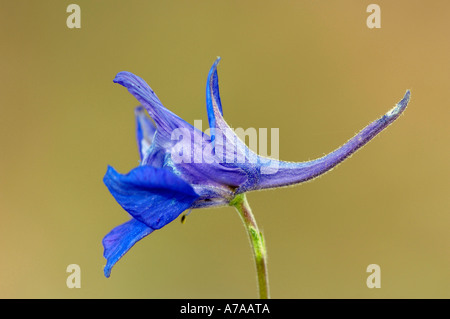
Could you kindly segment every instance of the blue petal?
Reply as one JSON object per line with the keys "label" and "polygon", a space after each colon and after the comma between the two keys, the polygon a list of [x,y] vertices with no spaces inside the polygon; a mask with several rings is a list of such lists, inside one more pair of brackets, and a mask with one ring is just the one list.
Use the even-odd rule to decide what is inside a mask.
{"label": "blue petal", "polygon": [[134,169],[125,175],[120,174],[109,166],[104,177],[104,182],[115,199],[131,216],[153,229],[158,229],[169,223],[180,215],[185,210],[191,206],[198,196],[190,185],[167,169],[157,168],[150,166],[140,166]]}
{"label": "blue petal", "polygon": [[104,256],[107,260],[107,263],[104,268],[104,275],[109,278],[112,268],[117,262],[134,244],[154,231],[155,230],[134,219],[131,220],[116,227],[107,234],[102,241],[104,248]]}
{"label": "blue petal", "polygon": [[136,137],[140,156],[141,164],[145,159],[148,153],[154,137],[156,129],[153,123],[147,115],[146,117],[145,109],[141,106],[135,108],[136,126]]}
{"label": "blue petal", "polygon": [[207,78],[206,95],[207,112],[211,135],[211,141],[214,141],[215,137],[215,128],[217,127],[216,120],[217,114],[220,114],[220,116],[223,116],[223,112],[221,102],[219,91],[218,81],[217,66],[221,58],[219,56],[215,61],[210,70]]}
{"label": "blue petal", "polygon": [[164,134],[166,138],[170,139],[171,132],[175,129],[181,127],[190,127],[192,126],[173,113],[166,109],[162,104],[154,92],[144,80],[137,76],[129,72],[124,71],[117,74],[113,82],[120,84],[128,89],[129,92],[145,107],[149,114],[155,122],[158,128],[159,134]]}

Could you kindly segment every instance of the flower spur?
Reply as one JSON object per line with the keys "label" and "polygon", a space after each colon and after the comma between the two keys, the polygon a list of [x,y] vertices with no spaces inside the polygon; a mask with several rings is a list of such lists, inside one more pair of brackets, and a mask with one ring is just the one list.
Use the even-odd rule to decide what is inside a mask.
{"label": "flower spur", "polygon": [[[293,185],[312,179],[327,172],[343,161],[368,142],[401,115],[409,102],[410,94],[409,89],[402,100],[387,113],[367,126],[338,149],[320,158],[305,162],[288,162],[260,156],[249,149],[234,133],[224,119],[219,92],[217,69],[220,58],[216,59],[209,72],[206,87],[206,103],[210,131],[209,135],[196,128],[165,108],[151,88],[140,77],[128,72],[119,72],[113,81],[122,85],[142,104],[135,109],[136,125],[136,134],[140,157],[140,165],[126,174],[120,174],[109,165],[103,181],[115,199],[132,217],[129,221],[114,228],[103,239],[104,253],[107,263],[104,269],[105,276],[109,277],[113,266],[134,244],[154,231],[161,228],[175,219],[185,210],[215,206],[231,205],[236,207],[246,227],[253,245],[259,281],[261,297],[268,297],[268,289],[264,242],[245,197],[245,192]],[[147,117],[146,110],[155,123]]]}

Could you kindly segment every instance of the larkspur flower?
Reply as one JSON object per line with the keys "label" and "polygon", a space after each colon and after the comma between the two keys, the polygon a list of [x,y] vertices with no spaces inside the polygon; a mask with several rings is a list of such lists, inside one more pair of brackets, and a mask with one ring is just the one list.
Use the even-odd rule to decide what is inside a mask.
{"label": "larkspur flower", "polygon": [[[330,170],[354,153],[400,116],[409,102],[410,94],[408,90],[400,102],[386,114],[370,124],[339,148],[323,157],[307,162],[287,162],[260,156],[250,150],[232,131],[224,119],[219,92],[217,68],[220,58],[216,59],[208,74],[206,90],[206,102],[210,132],[210,136],[185,121],[165,108],[151,88],[140,77],[128,72],[119,72],[113,81],[122,85],[142,104],[135,109],[140,165],[124,175],[109,166],[104,177],[104,182],[115,199],[132,217],[129,221],[113,229],[103,239],[104,253],[107,263],[104,269],[105,276],[109,277],[112,268],[121,257],[138,241],[174,220],[185,210],[216,206],[230,205],[234,199],[246,192],[292,185],[312,179]],[[180,149],[190,151],[186,159],[179,162]],[[182,139],[174,139],[174,132],[184,132]],[[155,123],[145,115],[146,110]]]}

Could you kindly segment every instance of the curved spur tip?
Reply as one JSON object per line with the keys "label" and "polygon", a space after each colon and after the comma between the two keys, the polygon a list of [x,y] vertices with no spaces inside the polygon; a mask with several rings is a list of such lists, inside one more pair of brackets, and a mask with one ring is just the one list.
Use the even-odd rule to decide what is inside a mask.
{"label": "curved spur tip", "polygon": [[391,117],[397,116],[401,114],[406,108],[409,102],[411,93],[410,90],[407,90],[404,96],[401,101],[398,102],[395,107],[391,109],[387,114],[386,112],[386,116]]}

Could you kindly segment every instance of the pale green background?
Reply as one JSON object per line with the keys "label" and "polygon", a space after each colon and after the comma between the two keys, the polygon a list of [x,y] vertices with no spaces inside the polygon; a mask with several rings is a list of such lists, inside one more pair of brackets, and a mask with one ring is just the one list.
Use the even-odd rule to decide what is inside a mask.
{"label": "pale green background", "polygon": [[[412,100],[405,114],[387,130],[351,158],[324,177],[297,187],[248,194],[248,198],[267,241],[272,298],[450,298],[449,114],[450,44],[450,1],[376,1],[381,7],[382,29],[370,30],[366,25],[368,1],[183,1],[73,1],[81,7],[82,29],[67,29],[66,24],[68,1],[0,1],[0,7],[0,147],[0,298],[257,298],[255,271],[246,234],[237,213],[230,207],[193,211],[184,225],[177,220],[138,243],[114,268],[110,279],[104,278],[101,240],[108,231],[129,218],[104,187],[102,180],[108,163],[124,174],[139,163],[134,136],[133,109],[137,102],[125,89],[111,81],[117,72],[125,70],[138,74],[152,86],[166,107],[191,123],[198,118],[207,123],[204,92],[207,73],[216,56],[222,56],[219,72],[225,119],[234,127],[280,128],[280,157],[285,160],[302,161],[319,157],[337,148],[359,130],[394,106],[408,89],[412,89]],[[75,262],[81,266],[81,289],[66,288],[66,266]],[[381,265],[381,289],[366,288],[366,266],[373,263]]]}

